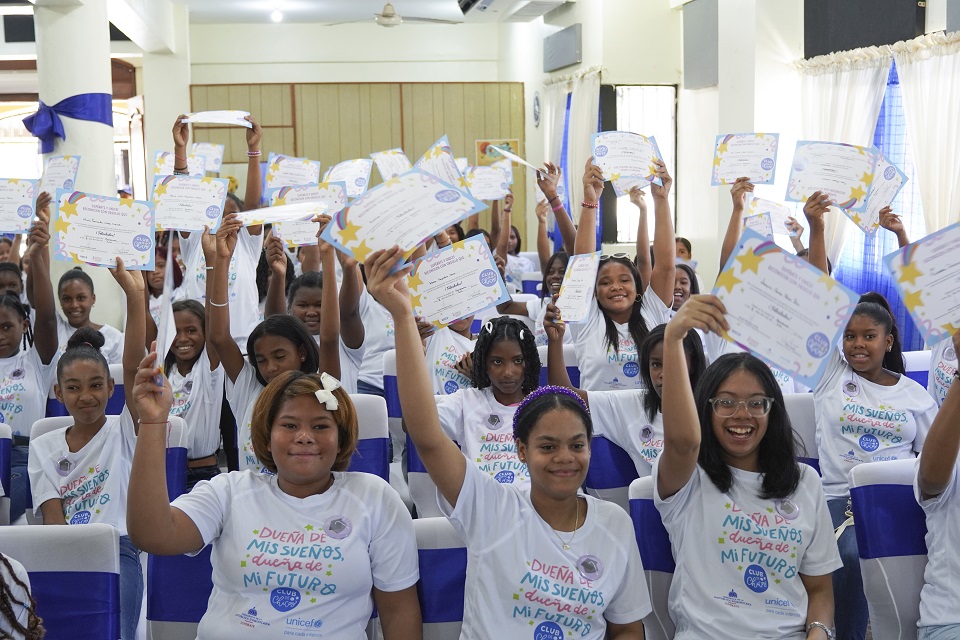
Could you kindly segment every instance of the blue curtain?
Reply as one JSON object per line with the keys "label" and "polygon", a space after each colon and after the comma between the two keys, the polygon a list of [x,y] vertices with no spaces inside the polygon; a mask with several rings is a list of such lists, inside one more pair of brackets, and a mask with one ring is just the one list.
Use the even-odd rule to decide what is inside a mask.
{"label": "blue curtain", "polygon": [[[898,326],[904,351],[923,349],[923,341],[901,300],[893,281],[883,265],[883,256],[898,249],[895,235],[881,228],[872,237],[857,230],[850,233],[833,274],[840,282],[861,294],[872,291],[882,294],[890,303]],[[912,154],[907,137],[903,109],[903,101],[896,66],[892,65],[874,136],[873,144],[885,157],[904,171],[909,180],[893,202],[892,207],[901,217],[912,242],[926,235],[920,198],[916,185]]]}
{"label": "blue curtain", "polygon": [[[562,198],[566,211],[572,216],[571,204],[569,198],[570,190],[569,151],[570,114],[572,99],[572,92],[567,94],[564,118],[564,124],[561,148],[560,165],[562,174],[561,178],[564,192]],[[562,251],[562,238],[556,223],[554,223],[554,228],[549,231],[549,236],[553,240],[554,252]]]}

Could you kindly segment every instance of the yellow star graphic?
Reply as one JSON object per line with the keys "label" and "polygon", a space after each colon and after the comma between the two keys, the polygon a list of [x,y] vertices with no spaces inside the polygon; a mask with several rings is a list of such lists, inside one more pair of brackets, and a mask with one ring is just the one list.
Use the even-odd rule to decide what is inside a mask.
{"label": "yellow star graphic", "polygon": [[167,185],[160,181],[155,185],[154,194],[154,200],[156,201],[158,196],[166,194],[167,189]]}
{"label": "yellow star graphic", "polygon": [[734,286],[741,283],[742,281],[736,278],[733,273],[733,269],[728,269],[719,275],[716,281],[716,286],[725,288],[728,292],[732,292]]}
{"label": "yellow star graphic", "polygon": [[54,229],[55,233],[62,233],[64,234],[68,232],[70,225],[71,224],[62,218],[60,218],[55,221],[54,225]]}
{"label": "yellow star graphic", "polygon": [[867,186],[871,185],[874,175],[870,173],[864,172],[861,178],[861,182],[862,182]]}
{"label": "yellow star graphic", "polygon": [[286,205],[285,199],[285,195],[284,197],[277,197],[272,206],[281,206]]}
{"label": "yellow star graphic", "polygon": [[922,298],[922,290],[917,290],[903,295],[903,302],[912,313],[917,307],[923,306]]}
{"label": "yellow star graphic", "polygon": [[900,276],[898,278],[898,282],[902,284],[909,282],[911,284],[916,285],[916,279],[924,274],[918,269],[916,262],[910,262],[903,265]]}
{"label": "yellow star graphic", "polygon": [[407,284],[408,288],[415,290],[422,286],[423,282],[420,276],[419,272],[414,272],[408,277]]}
{"label": "yellow star graphic", "polygon": [[353,252],[353,257],[359,262],[364,262],[369,254],[372,253],[372,249],[368,247],[365,240],[362,240],[357,247],[352,248]]}
{"label": "yellow star graphic", "polygon": [[421,307],[422,303],[421,302],[421,296],[419,295],[411,295],[411,304],[415,310],[416,309],[420,307]]}
{"label": "yellow star graphic", "polygon": [[392,178],[384,182],[384,185],[388,187],[393,186],[395,186],[401,184],[401,182],[399,178],[399,176]]}
{"label": "yellow star graphic", "polygon": [[657,166],[653,163],[651,163],[648,167],[648,171],[650,176],[656,176],[657,172]]}
{"label": "yellow star graphic", "polygon": [[311,531],[314,529],[313,525],[309,524],[305,526],[305,530],[310,531]]}
{"label": "yellow star graphic", "polygon": [[618,173],[612,173],[609,177],[610,182],[611,181],[615,181],[620,179],[622,174]]}
{"label": "yellow star graphic", "polygon": [[852,187],[850,194],[850,198],[859,201],[865,197],[866,193],[864,189],[858,186],[853,188]]}
{"label": "yellow star graphic", "polygon": [[955,325],[949,322],[941,326],[949,335],[953,335],[960,330],[960,321]]}
{"label": "yellow star graphic", "polygon": [[95,473],[95,469],[94,467],[90,467],[89,469],[88,467],[88,473],[92,474]]}
{"label": "yellow star graphic", "polygon": [[348,220],[344,228],[340,230],[339,235],[344,245],[348,246],[358,239],[358,233],[361,229],[360,225],[356,225],[349,221]]}
{"label": "yellow star graphic", "polygon": [[745,273],[749,271],[759,274],[758,268],[760,263],[762,262],[762,258],[752,251],[749,251],[743,255],[736,258],[736,260],[741,264],[741,273]]}
{"label": "yellow star graphic", "polygon": [[304,158],[303,160],[303,164],[306,166],[310,165],[311,161],[308,158]]}
{"label": "yellow star graphic", "polygon": [[837,284],[837,281],[827,274],[823,273],[818,279],[818,282],[825,285],[828,291],[832,290]]}
{"label": "yellow star graphic", "polygon": [[859,215],[860,214],[854,213],[851,217],[851,221],[858,226],[861,226],[862,220]]}
{"label": "yellow star graphic", "polygon": [[465,177],[461,177],[459,178],[458,179],[458,186],[462,188],[469,188],[470,185],[468,183],[466,178]]}
{"label": "yellow star graphic", "polygon": [[768,134],[764,133],[756,133],[755,136],[757,139],[761,139],[765,137]]}
{"label": "yellow star graphic", "polygon": [[19,184],[19,179],[15,178],[9,178],[8,180],[8,184],[14,185],[15,184]]}
{"label": "yellow star graphic", "polygon": [[67,217],[71,215],[77,215],[77,207],[79,200],[75,203],[70,204],[69,200],[64,200],[63,204],[60,205],[59,210],[63,217]]}
{"label": "yellow star graphic", "polygon": [[208,184],[212,184],[212,182],[213,178],[209,176],[205,176],[201,178],[201,183]]}
{"label": "yellow star graphic", "polygon": [[268,172],[265,179],[266,180],[266,184],[272,184],[273,179],[276,173],[269,171]]}
{"label": "yellow star graphic", "polygon": [[719,155],[724,153],[728,151],[728,144],[725,142],[721,142],[718,146],[717,151],[717,155]]}
{"label": "yellow star graphic", "polygon": [[274,161],[276,162],[271,163],[268,169],[268,174],[276,173],[279,169],[279,162]]}
{"label": "yellow star graphic", "polygon": [[76,253],[68,252],[68,254],[74,263],[79,264],[83,264],[83,261],[79,259],[78,255]]}
{"label": "yellow star graphic", "polygon": [[713,166],[715,167],[719,167],[721,163],[721,158],[718,156],[714,158],[713,162]]}
{"label": "yellow star graphic", "polygon": [[120,198],[120,205],[118,206],[125,207],[129,207],[133,210],[133,198]]}

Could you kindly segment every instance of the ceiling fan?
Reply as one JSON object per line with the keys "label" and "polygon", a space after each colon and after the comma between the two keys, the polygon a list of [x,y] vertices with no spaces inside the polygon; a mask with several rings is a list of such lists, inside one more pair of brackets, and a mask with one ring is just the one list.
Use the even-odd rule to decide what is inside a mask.
{"label": "ceiling fan", "polygon": [[[385,27],[394,27],[404,23],[450,24],[461,24],[463,21],[457,21],[434,18],[407,16],[402,16],[396,12],[394,5],[390,2],[386,2],[381,12],[374,14],[374,20],[376,24]],[[369,22],[366,18],[363,20],[355,20],[328,24],[327,26],[332,26],[342,24]]]}

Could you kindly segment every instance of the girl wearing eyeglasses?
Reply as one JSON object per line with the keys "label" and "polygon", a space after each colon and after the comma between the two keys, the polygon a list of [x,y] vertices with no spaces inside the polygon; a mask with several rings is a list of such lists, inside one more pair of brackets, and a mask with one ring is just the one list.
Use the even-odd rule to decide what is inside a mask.
{"label": "girl wearing eyeglasses", "polygon": [[663,399],[664,449],[654,464],[655,502],[669,535],[676,566],[669,597],[670,612],[677,626],[676,640],[753,638],[832,639],[833,598],[830,574],[841,565],[823,492],[815,470],[796,461],[800,447],[784,408],[782,393],[768,366],[758,359],[745,353],[723,355],[706,369],[694,393],[682,342],[688,331],[696,329],[718,333],[728,329],[723,305],[714,295],[691,296],[666,327],[663,346]]}

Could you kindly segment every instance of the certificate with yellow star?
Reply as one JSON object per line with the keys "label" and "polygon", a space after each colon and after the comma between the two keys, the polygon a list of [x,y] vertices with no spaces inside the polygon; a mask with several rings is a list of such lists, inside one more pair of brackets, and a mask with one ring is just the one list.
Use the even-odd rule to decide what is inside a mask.
{"label": "certificate with yellow star", "polygon": [[58,189],[72,190],[76,188],[76,177],[78,172],[81,156],[53,156],[46,159],[43,175],[41,178],[38,193],[44,191],[55,197]]}
{"label": "certificate with yellow star", "polygon": [[479,200],[501,200],[509,193],[510,185],[506,180],[503,171],[498,167],[491,165],[489,166],[470,167],[464,176],[468,187],[473,196]]}
{"label": "certificate with yellow star", "polygon": [[156,222],[158,229],[168,230],[173,229],[187,231],[202,231],[207,226],[214,233],[221,223],[229,183],[228,179],[207,177],[199,178],[184,176],[162,176],[158,175],[154,177],[152,200],[155,206]]}
{"label": "certificate with yellow star", "polygon": [[645,136],[637,133],[621,131],[606,131],[592,135],[592,151],[595,164],[600,167],[606,180],[616,180],[624,177],[643,178],[646,185],[651,183],[660,185],[661,181],[656,174],[656,167],[653,161],[662,158],[654,136]]}
{"label": "certificate with yellow star", "polygon": [[348,208],[336,215],[323,233],[323,239],[361,262],[372,252],[397,245],[407,254],[443,229],[487,207],[482,202],[424,170],[414,168],[408,172],[375,187],[353,201]]}
{"label": "certificate with yellow star", "polygon": [[749,177],[752,184],[774,184],[775,176],[779,134],[773,133],[735,133],[716,136],[714,159],[712,169],[711,186],[733,184],[739,177]]}
{"label": "certificate with yellow star", "polygon": [[574,323],[583,321],[588,315],[593,301],[600,256],[600,252],[570,256],[561,286],[558,299],[556,304],[563,322]]}
{"label": "certificate with yellow star", "polygon": [[371,153],[370,156],[376,166],[379,173],[384,181],[394,178],[408,171],[412,168],[412,164],[401,148],[388,149],[390,150]]}
{"label": "certificate with yellow star", "polygon": [[265,199],[269,206],[279,206],[289,204],[296,204],[304,202],[322,202],[326,208],[324,212],[330,215],[335,215],[345,208],[347,203],[347,191],[346,184],[342,182],[325,182],[318,184],[287,186],[267,190],[264,195]]}
{"label": "certificate with yellow star", "polygon": [[[165,151],[157,151],[155,154],[154,175],[164,176],[169,175],[173,175],[174,169],[176,163],[174,153]],[[206,170],[206,163],[203,156],[192,154],[187,154],[187,171],[189,176],[194,177],[204,177]]]}
{"label": "certificate with yellow star", "polygon": [[960,261],[957,256],[960,245],[960,223],[955,223],[884,257],[884,263],[892,276],[904,303],[929,348],[960,330]]}
{"label": "certificate with yellow star", "polygon": [[345,184],[348,198],[356,198],[367,190],[374,161],[364,158],[343,161],[328,169],[323,178],[323,182],[340,182]]}
{"label": "certificate with yellow star", "polygon": [[35,217],[35,200],[37,196],[38,180],[0,179],[0,233],[28,233]]}
{"label": "certificate with yellow star", "polygon": [[455,157],[451,150],[447,136],[443,134],[425,153],[413,166],[420,169],[461,190],[466,191],[466,183],[462,174],[457,165]]}
{"label": "certificate with yellow star", "polygon": [[872,184],[868,195],[866,209],[860,213],[844,210],[845,214],[867,235],[873,235],[879,227],[879,211],[885,207],[890,206],[897,195],[909,179],[904,172],[877,151],[879,156],[875,172],[872,176],[863,175],[863,180]]}
{"label": "certificate with yellow star", "polygon": [[270,152],[268,156],[265,184],[267,189],[298,185],[318,184],[320,180],[321,165],[319,161],[311,160],[307,158],[289,156]]}
{"label": "certificate with yellow star", "polygon": [[726,318],[730,328],[724,337],[779,370],[811,388],[816,386],[859,299],[859,295],[821,272],[803,259],[782,250],[771,240],[747,228],[717,280],[713,292],[723,303],[727,311]]}
{"label": "certificate with yellow star", "polygon": [[863,212],[866,208],[880,154],[876,149],[833,142],[798,141],[794,156],[785,200],[795,202],[804,202],[818,190],[829,196],[837,208],[855,212]]}
{"label": "certificate with yellow star", "polygon": [[116,258],[120,257],[128,270],[153,270],[155,257],[155,211],[153,203],[91,194],[60,189],[57,194],[52,211],[51,220],[54,232],[52,239],[53,257],[58,260],[80,264],[112,267],[116,265]]}
{"label": "certificate with yellow star", "polygon": [[748,193],[746,214],[744,218],[744,224],[748,225],[747,218],[761,215],[765,217],[763,231],[755,228],[762,235],[768,236],[774,234],[792,236],[796,234],[788,229],[788,218],[793,217],[796,212],[784,204],[769,200],[754,197]]}
{"label": "certificate with yellow star", "polygon": [[494,306],[509,299],[509,295],[497,267],[490,249],[482,237],[472,237],[430,254],[414,262],[414,268],[407,280],[415,313],[440,328]]}
{"label": "certificate with yellow star", "polygon": [[195,142],[191,147],[191,154],[203,157],[205,161],[205,167],[207,171],[215,172],[219,172],[221,168],[225,149],[225,145],[208,142]]}

